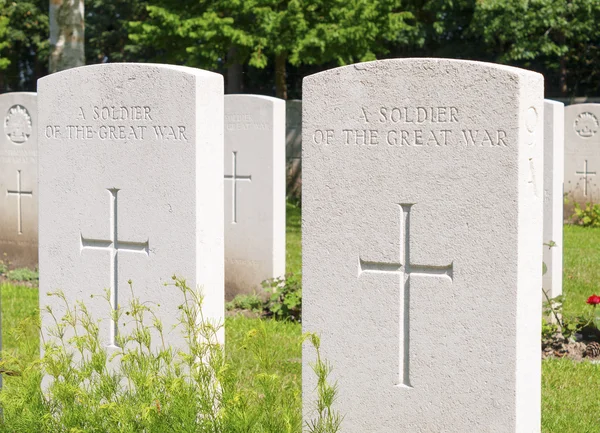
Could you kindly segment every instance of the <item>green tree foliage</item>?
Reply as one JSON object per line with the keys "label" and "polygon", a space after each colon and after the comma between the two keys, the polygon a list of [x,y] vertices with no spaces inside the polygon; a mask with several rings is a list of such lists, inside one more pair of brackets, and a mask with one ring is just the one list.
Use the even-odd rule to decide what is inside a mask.
{"label": "green tree foliage", "polygon": [[143,0],[87,0],[85,4],[86,10],[86,39],[85,50],[87,63],[126,62],[141,62],[150,60],[153,50],[147,50],[130,42],[129,37],[129,23],[135,21],[143,22],[148,19],[147,1]]}
{"label": "green tree foliage", "polygon": [[[130,61],[172,63],[213,70],[226,74],[228,84],[240,82],[229,91],[250,91],[267,94],[300,97],[301,80],[306,75],[336,66],[379,58],[426,56],[457,58],[505,63],[536,70],[545,75],[547,96],[600,95],[600,0],[166,0],[87,0],[86,5],[86,62],[91,63]],[[0,0],[0,91],[35,90],[36,79],[47,73],[48,51],[48,0]]]}
{"label": "green tree foliage", "polygon": [[475,9],[472,29],[473,33],[481,38],[493,55],[493,60],[503,63],[508,63],[549,72],[546,76],[554,75],[554,83],[549,83],[563,95],[600,90],[600,31],[598,25],[600,21],[600,1],[596,0],[479,0]]}
{"label": "green tree foliage", "polygon": [[0,91],[35,90],[37,79],[47,73],[48,53],[48,0],[28,0],[22,1],[0,0]]}
{"label": "green tree foliage", "polygon": [[[9,25],[9,21],[8,17],[0,15],[0,53],[9,46],[8,37]],[[10,64],[10,59],[4,58],[0,55],[0,70],[6,69]],[[4,10],[6,6],[5,1],[0,1],[0,10]]]}
{"label": "green tree foliage", "polygon": [[417,33],[413,15],[402,8],[401,0],[320,0],[308,2],[300,0],[240,0],[196,1],[184,0],[177,3],[163,0],[154,0],[148,5],[149,20],[132,22],[130,38],[136,46],[154,46],[156,50],[155,58],[201,67],[219,67],[229,63],[244,63],[256,68],[264,68],[274,64],[276,73],[277,95],[286,97],[286,65],[317,64],[332,62],[341,65],[357,61],[372,60],[389,52],[391,45],[410,43]]}
{"label": "green tree foliage", "polygon": [[232,26],[234,20],[224,8],[221,1],[199,0],[179,0],[175,2],[168,0],[154,0],[146,2],[147,16],[143,19],[135,20],[130,22],[129,31],[130,42],[126,49],[134,53],[142,51],[152,52],[146,61],[157,61],[211,69],[218,68],[228,45],[227,40],[234,37],[235,30]]}

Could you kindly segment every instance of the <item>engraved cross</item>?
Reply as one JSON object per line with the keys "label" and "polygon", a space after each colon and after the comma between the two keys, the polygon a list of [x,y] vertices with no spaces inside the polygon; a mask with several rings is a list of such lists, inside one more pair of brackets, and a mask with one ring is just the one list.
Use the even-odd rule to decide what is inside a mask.
{"label": "engraved cross", "polygon": [[237,223],[237,181],[246,181],[251,182],[252,180],[251,175],[246,175],[242,176],[237,174],[237,152],[233,150],[232,155],[232,175],[224,175],[225,180],[232,180],[232,223]]}
{"label": "engraved cross", "polygon": [[592,176],[596,175],[596,172],[588,172],[588,161],[587,158],[584,162],[584,170],[582,171],[576,171],[576,174],[581,175],[583,175],[584,181],[584,196],[588,196],[588,175]]}
{"label": "engraved cross", "polygon": [[[108,251],[110,256],[110,268],[111,282],[110,291],[112,308],[116,311],[118,308],[118,254],[120,251],[125,252],[142,253],[149,257],[149,241],[141,242],[121,241],[118,237],[118,206],[117,197],[118,189],[108,189],[110,196],[110,237],[108,240],[98,239],[91,239],[85,238],[80,233],[80,248],[82,252],[86,249],[101,250]],[[117,347],[116,340],[118,329],[117,324],[114,319],[111,322],[109,340],[109,346]]]}
{"label": "engraved cross", "polygon": [[420,265],[412,264],[410,260],[410,212],[413,204],[400,204],[401,212],[401,222],[400,255],[402,263],[387,263],[367,261],[359,257],[358,276],[360,277],[363,273],[396,274],[400,277],[401,294],[400,299],[400,309],[399,332],[400,337],[399,364],[399,381],[398,386],[406,388],[412,388],[409,375],[410,371],[409,358],[410,334],[410,315],[410,281],[412,276],[437,277],[453,281],[453,262],[446,266]]}
{"label": "engraved cross", "polygon": [[17,227],[19,235],[23,233],[22,228],[22,207],[21,203],[22,197],[33,197],[32,191],[23,191],[21,187],[21,170],[17,170],[17,190],[7,190],[7,196],[16,196],[17,200]]}

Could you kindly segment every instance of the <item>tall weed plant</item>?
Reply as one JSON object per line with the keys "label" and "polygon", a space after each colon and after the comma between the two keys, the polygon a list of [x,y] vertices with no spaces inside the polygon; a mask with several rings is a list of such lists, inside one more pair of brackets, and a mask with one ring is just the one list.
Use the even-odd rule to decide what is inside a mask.
{"label": "tall weed plant", "polygon": [[[255,368],[250,371],[233,367],[218,337],[222,324],[212,323],[202,316],[202,296],[187,286],[185,280],[173,276],[173,284],[183,295],[178,328],[186,343],[184,350],[177,351],[165,341],[165,332],[156,312],[159,307],[143,303],[132,295],[130,304],[111,313],[118,323],[129,322],[128,331],[118,334],[117,344],[121,349],[110,355],[100,338],[98,322],[94,320],[82,301],[70,306],[61,292],[50,293],[64,301],[66,314],[57,318],[50,308],[45,312],[54,318],[54,326],[46,331],[50,338],[43,344],[44,354],[40,360],[21,365],[18,359],[4,354],[0,372],[13,372],[0,394],[1,415],[0,432],[69,433],[283,433],[302,432],[302,417],[296,403],[300,396],[299,386],[282,377],[273,363],[267,344],[269,340],[265,327],[259,326],[246,334],[245,346],[253,359]],[[326,380],[332,368],[320,357],[317,336],[303,336],[316,346],[318,356],[313,368],[318,377],[317,419],[305,422],[306,431],[313,433],[334,433],[340,430],[341,417],[333,408],[337,388]],[[110,308],[109,295],[105,292],[106,304]]]}

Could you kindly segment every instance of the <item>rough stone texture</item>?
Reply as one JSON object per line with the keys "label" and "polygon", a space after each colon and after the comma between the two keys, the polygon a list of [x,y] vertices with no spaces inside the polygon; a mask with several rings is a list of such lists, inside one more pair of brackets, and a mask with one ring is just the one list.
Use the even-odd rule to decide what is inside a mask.
{"label": "rough stone texture", "polygon": [[564,126],[565,138],[565,152],[564,191],[571,201],[580,203],[591,202],[600,203],[600,183],[598,179],[600,172],[600,104],[577,104],[565,107],[565,122]]}
{"label": "rough stone texture", "polygon": [[[116,332],[110,314],[111,308],[128,305],[131,295],[128,280],[132,281],[134,295],[156,307],[170,345],[181,348],[185,345],[178,330],[173,330],[180,312],[181,293],[170,284],[173,275],[186,278],[188,285],[204,292],[203,314],[209,320],[222,321],[224,315],[223,264],[223,83],[221,75],[185,67],[145,64],[109,64],[75,68],[39,79],[40,194],[40,293],[62,289],[70,302],[83,300],[95,317],[101,319],[100,335],[104,344],[114,349]],[[64,311],[59,300],[42,295],[40,301],[42,311],[47,304],[60,316]],[[111,303],[90,294],[103,294],[110,287]],[[41,325],[44,330],[52,323],[46,314]],[[129,329],[119,322],[118,330]]]}
{"label": "rough stone texture", "polygon": [[288,197],[299,200],[301,199],[302,171],[301,163],[302,151],[302,100],[288,100],[286,103],[286,145],[287,185],[286,189]]}
{"label": "rough stone texture", "polygon": [[225,281],[226,299],[231,299],[241,293],[262,292],[261,282],[267,279],[283,276],[285,272],[285,241],[286,237],[285,214],[285,100],[257,95],[226,95],[225,100],[225,143],[224,162],[225,184]]}
{"label": "rough stone texture", "polygon": [[0,94],[0,127],[3,131],[0,135],[0,260],[9,261],[11,266],[20,267],[26,266],[34,268],[38,266],[38,175],[37,106],[37,97],[36,93],[16,92]]}
{"label": "rough stone texture", "polygon": [[[543,177],[543,77],[539,74],[500,65],[441,59],[404,59],[369,62],[330,70],[304,78],[303,91],[303,330],[321,334],[322,354],[333,366],[331,380],[339,383],[338,409],[345,416],[342,433],[508,432],[531,433],[540,431],[541,368],[540,344]],[[306,345],[303,355],[304,419],[312,418],[316,381],[310,366],[314,359],[313,350]]]}
{"label": "rough stone texture", "polygon": [[549,297],[553,298],[562,294],[563,226],[563,200],[564,164],[564,104],[555,101],[545,100],[544,105],[544,232],[543,236],[544,246],[543,260],[547,270],[543,277],[543,287]]}

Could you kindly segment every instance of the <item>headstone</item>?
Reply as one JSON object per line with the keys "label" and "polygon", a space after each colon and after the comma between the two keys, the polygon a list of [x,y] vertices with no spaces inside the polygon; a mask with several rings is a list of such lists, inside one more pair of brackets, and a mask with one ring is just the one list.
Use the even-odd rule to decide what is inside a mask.
{"label": "headstone", "polygon": [[0,94],[0,113],[1,127],[3,132],[0,136],[0,260],[10,263],[12,267],[38,267],[38,162],[37,117],[37,93],[16,92]]}
{"label": "headstone", "polygon": [[257,95],[226,95],[225,100],[225,153],[224,157],[225,199],[225,276],[226,298],[231,299],[238,294],[261,293],[261,281],[285,275],[285,236],[286,232],[285,209],[285,100]]}
{"label": "headstone", "polygon": [[565,121],[564,125],[565,137],[564,141],[565,149],[564,190],[568,200],[579,203],[591,202],[600,204],[600,183],[598,179],[600,172],[600,104],[577,104],[565,107]]}
{"label": "headstone", "polygon": [[562,294],[563,223],[563,200],[564,162],[564,104],[556,101],[544,100],[544,216],[543,259],[546,271],[543,276],[543,288],[549,298],[554,298]]}
{"label": "headstone", "polygon": [[[444,59],[396,59],[351,65],[308,76],[303,84],[303,330],[321,335],[321,356],[334,366],[330,380],[339,383],[337,408],[343,416],[343,433],[457,432],[540,432],[541,360],[540,346],[543,166],[543,77],[536,73],[500,65]],[[314,351],[305,345],[303,360],[304,417],[311,419],[317,379],[311,370]]]}
{"label": "headstone", "polygon": [[[40,174],[40,294],[61,289],[69,302],[84,301],[95,318],[101,319],[100,338],[109,349],[118,346],[117,334],[128,328],[112,320],[111,310],[129,305],[133,286],[133,295],[156,309],[165,331],[165,340],[175,348],[187,347],[176,326],[183,298],[177,288],[165,285],[175,275],[186,279],[189,287],[204,293],[203,315],[207,320],[219,322],[223,320],[223,81],[220,75],[196,69],[169,65],[133,64],[106,64],[76,68],[50,75],[38,81],[39,102]],[[53,297],[40,296],[41,311],[49,304],[60,318],[65,308]],[[46,314],[41,324],[44,330],[53,323]],[[98,296],[104,293],[107,287],[110,291],[110,303]]]}
{"label": "headstone", "polygon": [[286,100],[286,155],[287,175],[286,188],[287,196],[297,200],[301,199],[302,174],[301,169],[302,143],[302,100]]}

